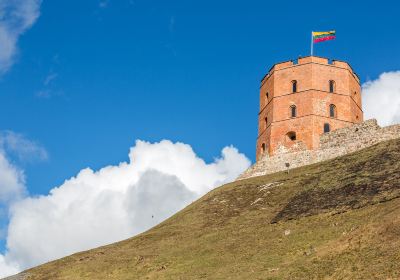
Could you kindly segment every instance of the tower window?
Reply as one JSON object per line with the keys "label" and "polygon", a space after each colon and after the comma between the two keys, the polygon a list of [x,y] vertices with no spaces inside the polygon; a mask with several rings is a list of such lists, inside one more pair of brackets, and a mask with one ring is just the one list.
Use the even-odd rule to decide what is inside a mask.
{"label": "tower window", "polygon": [[330,93],[334,93],[335,91],[335,82],[332,80],[330,80],[329,83],[329,91]]}
{"label": "tower window", "polygon": [[290,114],[291,118],[293,118],[297,117],[297,107],[295,105],[291,105],[293,106],[290,106]]}
{"label": "tower window", "polygon": [[329,123],[325,123],[324,126],[324,133],[326,133],[330,132],[330,124]]}
{"label": "tower window", "polygon": [[329,107],[330,116],[331,118],[335,118],[337,117],[337,113],[336,106],[333,104],[332,103]]}
{"label": "tower window", "polygon": [[297,91],[297,82],[298,81],[294,80],[292,82],[292,93],[296,93]]}
{"label": "tower window", "polygon": [[265,117],[265,122],[266,128],[268,125],[268,119],[269,118]]}
{"label": "tower window", "polygon": [[262,153],[265,153],[266,149],[266,146],[264,142],[262,145]]}
{"label": "tower window", "polygon": [[267,91],[266,96],[268,100],[269,97],[269,93]]}
{"label": "tower window", "polygon": [[296,133],[292,131],[287,133],[287,138],[291,141],[295,141],[296,139]]}

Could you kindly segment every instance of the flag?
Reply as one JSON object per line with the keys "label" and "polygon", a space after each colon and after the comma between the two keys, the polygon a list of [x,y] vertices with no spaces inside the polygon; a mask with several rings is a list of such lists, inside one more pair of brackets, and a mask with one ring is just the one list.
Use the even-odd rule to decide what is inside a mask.
{"label": "flag", "polygon": [[336,31],[327,31],[325,32],[312,32],[313,42],[313,43],[317,43],[325,41],[332,40],[336,38]]}

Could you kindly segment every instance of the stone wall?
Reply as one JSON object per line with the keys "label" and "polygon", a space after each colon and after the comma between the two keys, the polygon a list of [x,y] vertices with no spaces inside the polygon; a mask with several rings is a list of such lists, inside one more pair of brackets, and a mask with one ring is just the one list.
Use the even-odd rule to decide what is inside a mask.
{"label": "stone wall", "polygon": [[289,169],[295,168],[323,161],[354,152],[381,142],[397,138],[400,138],[400,125],[395,125],[381,128],[375,119],[371,119],[359,124],[337,130],[324,134],[320,138],[319,149],[315,150],[308,150],[300,144],[294,147],[290,150],[281,147],[277,154],[271,157],[267,155],[261,159],[242,174],[238,179],[239,180],[257,176],[260,176],[286,170],[289,163]]}

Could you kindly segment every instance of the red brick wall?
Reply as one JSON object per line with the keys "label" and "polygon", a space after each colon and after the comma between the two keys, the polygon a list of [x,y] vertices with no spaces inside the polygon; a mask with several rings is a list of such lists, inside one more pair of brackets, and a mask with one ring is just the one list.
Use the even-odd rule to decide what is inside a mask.
{"label": "red brick wall", "polygon": [[[329,65],[328,59],[317,57],[307,57],[298,60],[297,64],[286,62],[274,65],[261,82],[260,97],[259,130],[257,144],[257,160],[261,158],[263,154],[262,144],[266,145],[268,155],[273,155],[279,147],[289,148],[300,140],[310,149],[317,149],[319,144],[319,138],[323,131],[324,123],[329,123],[332,130],[348,126],[354,123],[359,123],[363,121],[363,113],[361,109],[361,89],[359,80],[351,68],[346,62],[334,61]],[[337,113],[334,119],[329,116],[329,104],[335,104]],[[290,117],[290,108],[293,104],[297,107],[297,115],[294,119]],[[296,133],[296,141],[288,140],[287,133],[292,131]],[[335,81],[335,89],[333,94],[329,92],[329,80]],[[297,93],[292,93],[292,80],[297,80]],[[269,98],[265,97],[268,91]],[[269,120],[265,124],[265,118]]]}

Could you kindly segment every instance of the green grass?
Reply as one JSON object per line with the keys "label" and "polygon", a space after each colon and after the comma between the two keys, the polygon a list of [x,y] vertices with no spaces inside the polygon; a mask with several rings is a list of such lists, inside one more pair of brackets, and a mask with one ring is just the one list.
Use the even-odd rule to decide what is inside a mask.
{"label": "green grass", "polygon": [[[214,279],[400,279],[400,194],[400,140],[392,140],[344,157],[292,170],[288,175],[284,172],[239,181],[217,188],[158,226],[136,237],[100,248],[77,254],[28,270],[26,279]],[[291,234],[284,235],[289,229]]]}

